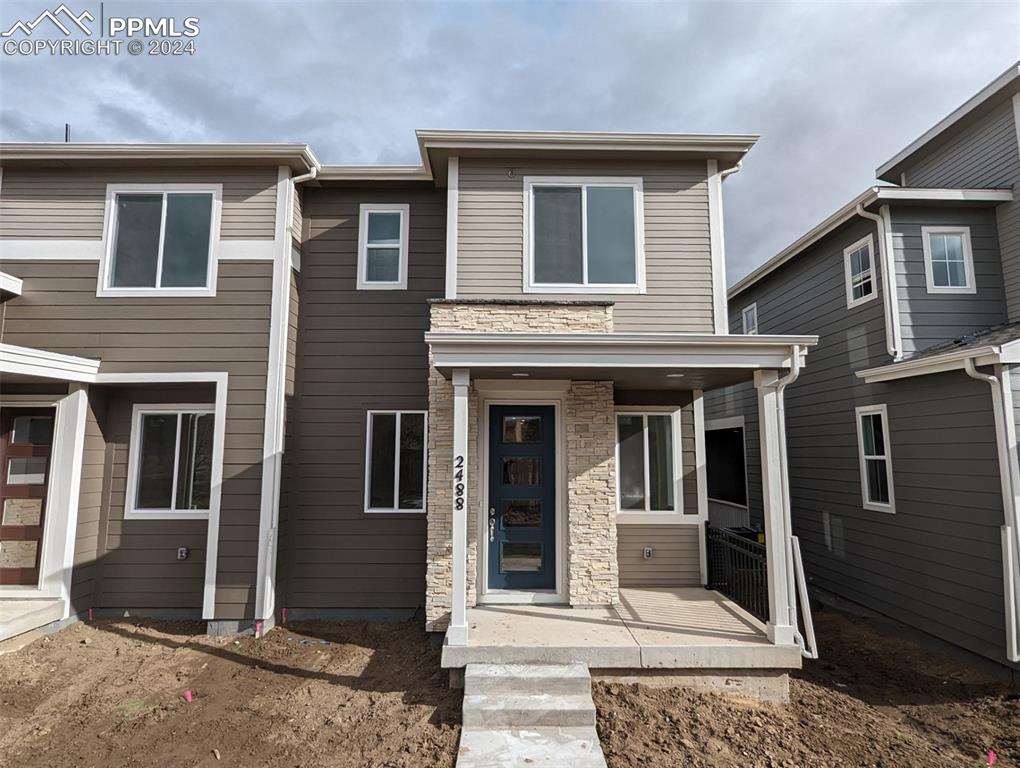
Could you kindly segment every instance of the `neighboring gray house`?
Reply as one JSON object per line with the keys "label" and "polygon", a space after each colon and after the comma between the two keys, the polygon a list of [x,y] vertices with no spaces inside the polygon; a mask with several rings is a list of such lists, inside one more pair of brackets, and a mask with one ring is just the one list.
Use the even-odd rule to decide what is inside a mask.
{"label": "neighboring gray house", "polygon": [[[871,187],[729,290],[731,333],[817,333],[820,341],[807,366],[786,392],[786,427],[793,528],[800,541],[810,583],[997,661],[1018,664],[1018,510],[1020,503],[1015,395],[1020,383],[1020,205],[1013,196],[1020,179],[1020,70],[1015,66],[877,171],[879,180],[897,185]],[[761,527],[760,463],[753,389],[740,385],[707,396],[706,421],[710,522]]]}

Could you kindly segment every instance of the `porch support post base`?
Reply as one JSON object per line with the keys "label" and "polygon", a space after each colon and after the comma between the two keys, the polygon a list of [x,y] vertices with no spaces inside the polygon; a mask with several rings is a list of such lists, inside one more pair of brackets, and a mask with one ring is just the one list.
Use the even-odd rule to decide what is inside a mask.
{"label": "porch support post base", "polygon": [[468,369],[455,369],[452,373],[453,391],[453,452],[452,495],[453,503],[452,526],[452,575],[451,620],[446,637],[448,645],[466,646],[468,637],[466,614],[467,592],[466,586],[467,566],[468,452],[469,387],[470,377]]}

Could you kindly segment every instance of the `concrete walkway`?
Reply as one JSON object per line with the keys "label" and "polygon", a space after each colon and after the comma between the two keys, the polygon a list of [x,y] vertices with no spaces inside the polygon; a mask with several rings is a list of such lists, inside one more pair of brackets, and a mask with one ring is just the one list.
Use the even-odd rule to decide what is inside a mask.
{"label": "concrete walkway", "polygon": [[557,665],[470,664],[465,668],[463,723],[456,768],[515,768],[519,766],[558,768],[607,768],[595,728],[595,709],[591,694],[591,676],[584,664]]}
{"label": "concrete walkway", "polygon": [[12,598],[0,600],[0,642],[9,639],[59,620],[63,617],[63,602],[59,599],[19,599]]}

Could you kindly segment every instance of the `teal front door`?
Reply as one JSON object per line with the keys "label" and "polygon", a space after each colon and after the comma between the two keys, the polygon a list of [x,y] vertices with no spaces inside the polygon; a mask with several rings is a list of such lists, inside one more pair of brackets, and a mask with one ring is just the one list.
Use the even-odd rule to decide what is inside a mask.
{"label": "teal front door", "polygon": [[555,516],[556,483],[555,472],[555,412],[553,406],[526,406],[492,405],[489,414],[489,489],[487,529],[488,547],[488,586],[492,589],[519,590],[553,590],[556,586]]}

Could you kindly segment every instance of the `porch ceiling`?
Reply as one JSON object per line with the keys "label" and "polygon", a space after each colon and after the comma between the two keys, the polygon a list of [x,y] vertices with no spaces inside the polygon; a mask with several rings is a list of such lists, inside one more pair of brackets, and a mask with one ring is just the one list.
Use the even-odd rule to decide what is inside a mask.
{"label": "porch ceiling", "polygon": [[817,336],[770,336],[620,333],[566,333],[544,334],[457,332],[429,332],[425,339],[431,346],[435,367],[448,379],[455,369],[469,369],[473,379],[613,380],[617,387],[626,389],[667,390],[712,389],[750,380],[757,369],[788,370],[796,350],[803,363],[807,348],[817,343]]}

